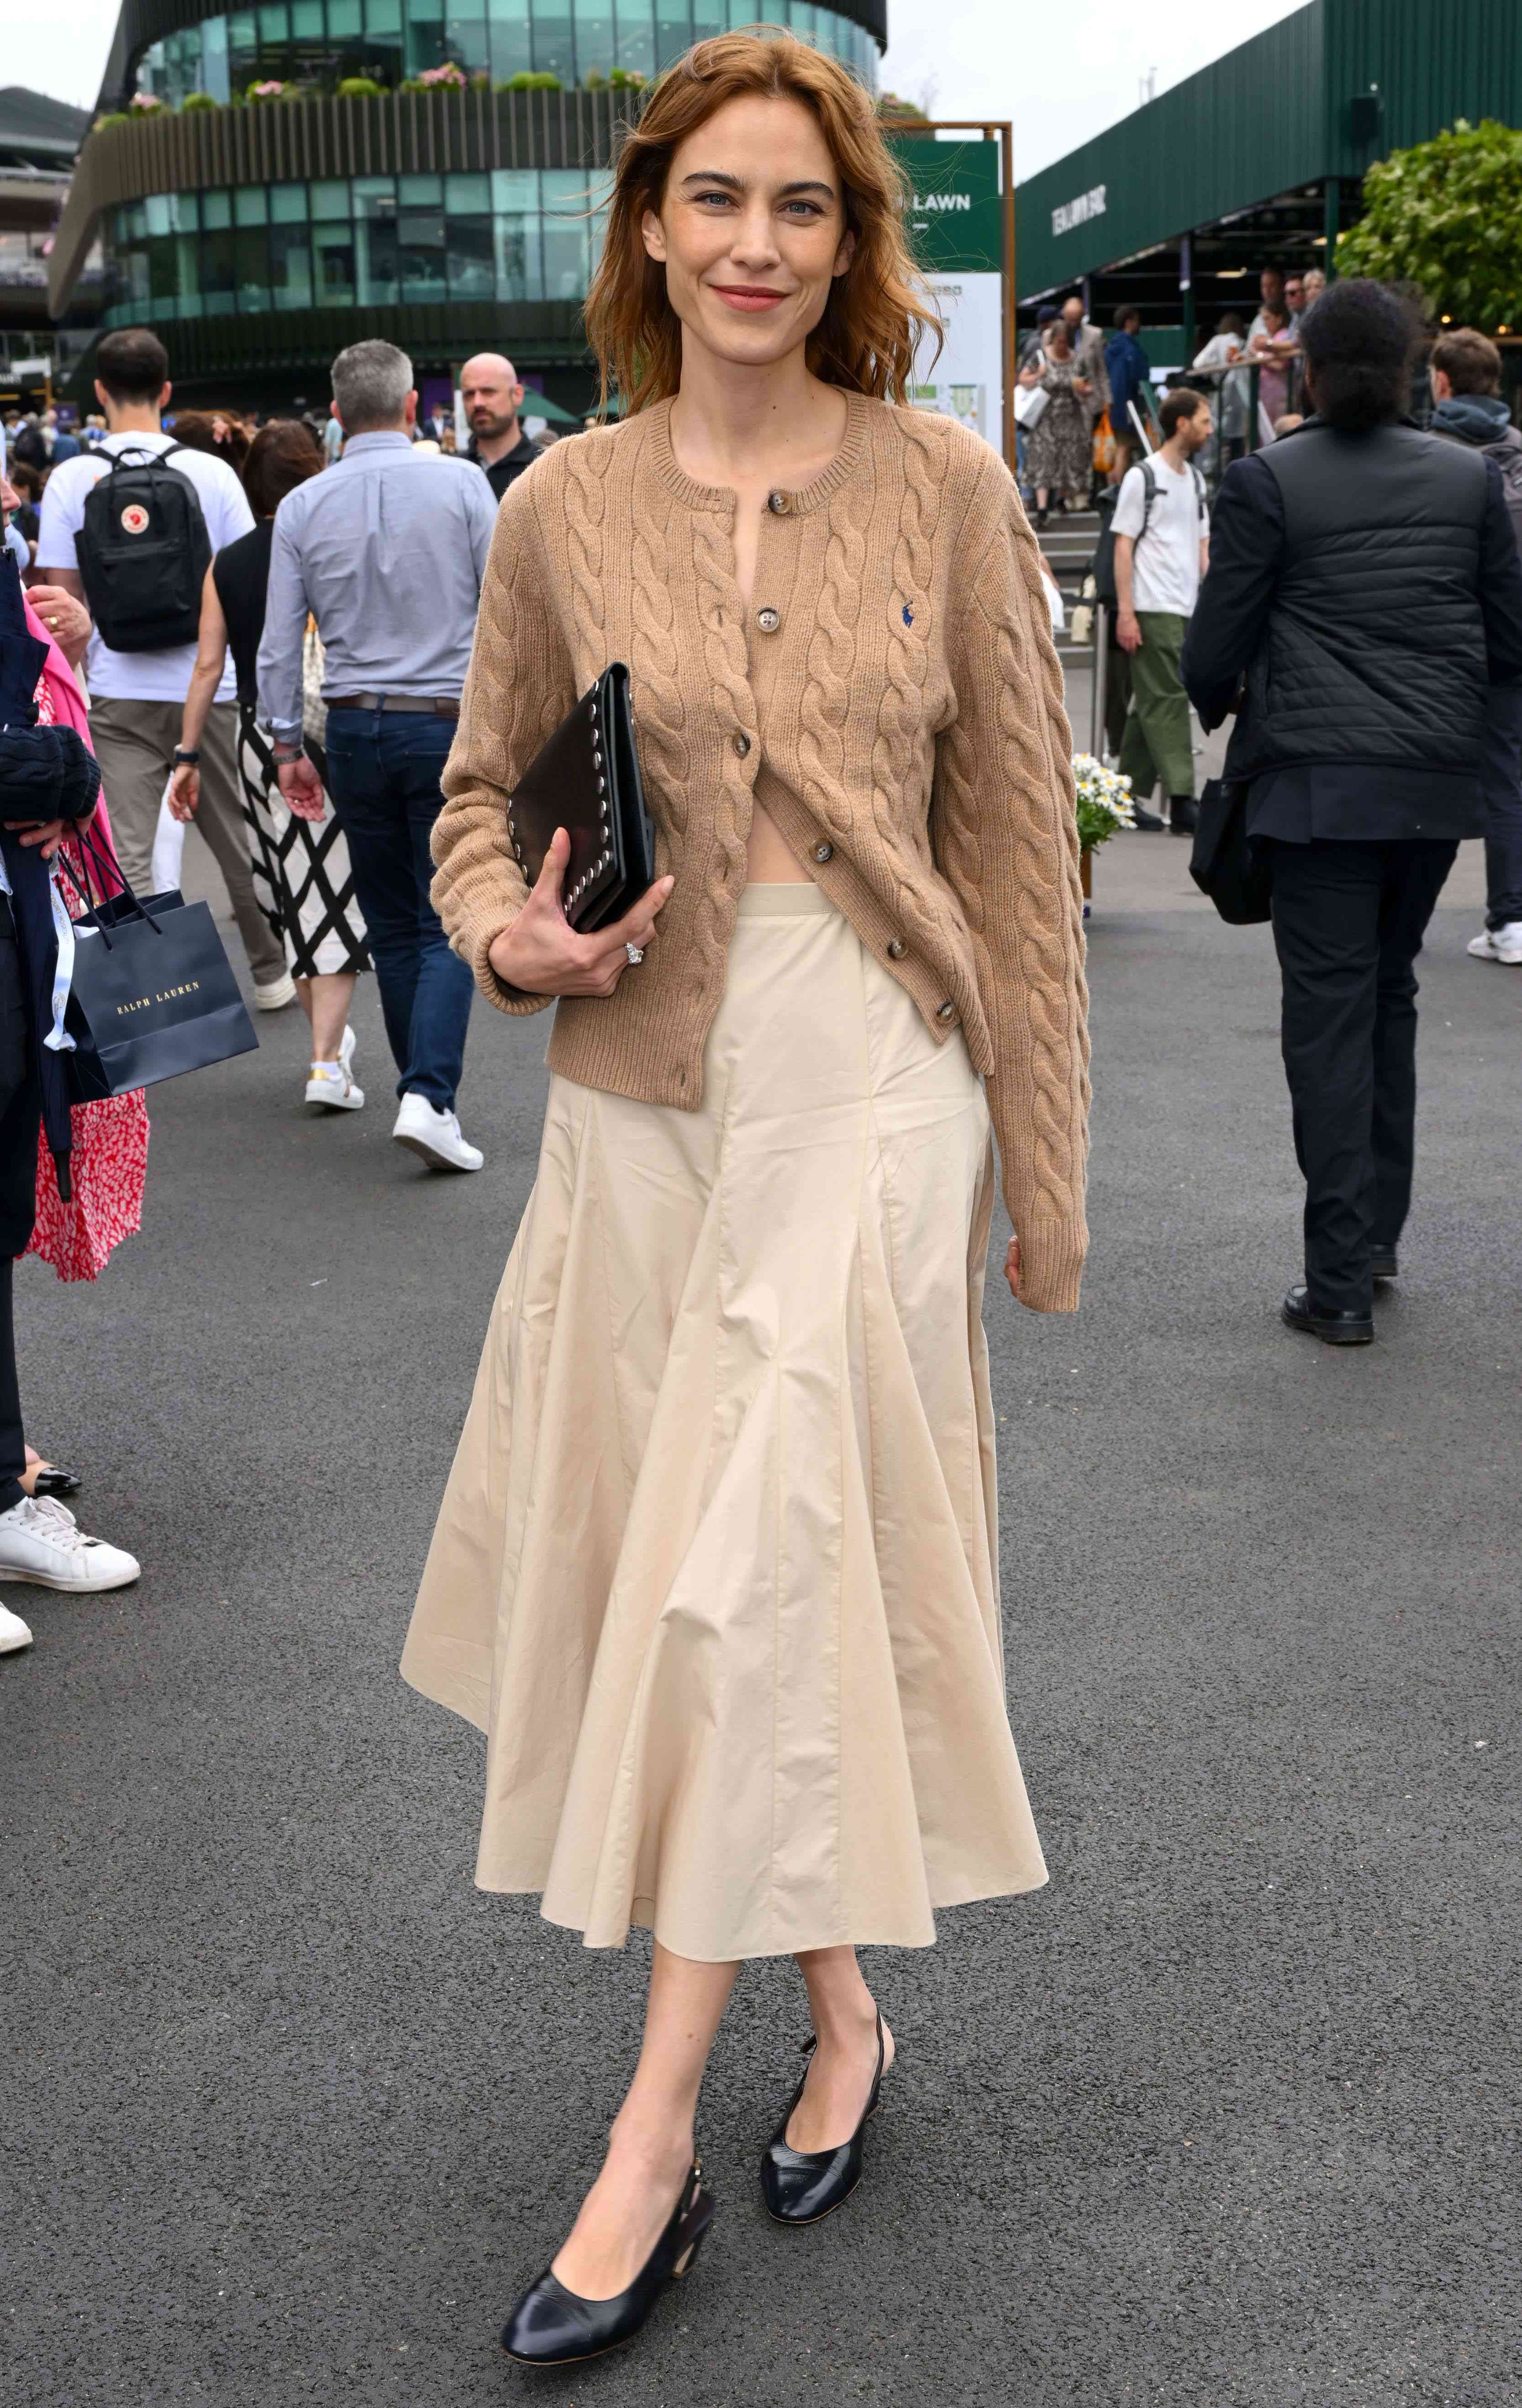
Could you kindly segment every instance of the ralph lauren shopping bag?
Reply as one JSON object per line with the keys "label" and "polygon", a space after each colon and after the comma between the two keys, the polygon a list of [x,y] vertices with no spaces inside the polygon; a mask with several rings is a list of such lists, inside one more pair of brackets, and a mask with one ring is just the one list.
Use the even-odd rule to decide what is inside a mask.
{"label": "ralph lauren shopping bag", "polygon": [[1267,847],[1248,836],[1246,824],[1246,784],[1214,779],[1207,781],[1201,797],[1189,867],[1191,876],[1228,924],[1245,925],[1266,922],[1271,916],[1271,864]]}
{"label": "ralph lauren shopping bag", "polygon": [[123,891],[95,905],[75,924],[75,960],[64,1027],[76,1045],[67,1058],[71,1100],[85,1101],[122,1094],[256,1049],[257,1039],[206,903],[185,904],[178,890],[139,901],[123,883]]}

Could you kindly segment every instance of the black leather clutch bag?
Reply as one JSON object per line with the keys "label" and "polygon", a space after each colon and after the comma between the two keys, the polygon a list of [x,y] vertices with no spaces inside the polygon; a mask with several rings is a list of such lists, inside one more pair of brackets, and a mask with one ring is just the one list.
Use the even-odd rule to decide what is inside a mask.
{"label": "black leather clutch bag", "polygon": [[508,825],[515,856],[531,886],[536,882],[557,826],[568,830],[572,851],[562,887],[567,920],[580,933],[589,934],[626,912],[654,881],[654,830],[644,798],[635,744],[628,667],[612,663],[542,747],[508,800]]}

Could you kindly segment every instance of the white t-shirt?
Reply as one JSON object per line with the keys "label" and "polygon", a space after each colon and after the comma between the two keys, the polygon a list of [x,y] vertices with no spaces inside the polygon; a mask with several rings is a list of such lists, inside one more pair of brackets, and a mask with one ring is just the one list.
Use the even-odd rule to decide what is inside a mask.
{"label": "white t-shirt", "polygon": [[[82,526],[86,496],[98,477],[107,472],[109,455],[138,449],[165,452],[174,447],[171,433],[108,434],[96,451],[61,463],[50,476],[42,499],[37,560],[39,570],[78,569],[77,538]],[[146,652],[123,653],[112,651],[92,632],[83,666],[91,696],[183,703],[196,655],[195,644]],[[172,466],[189,478],[196,489],[213,553],[252,529],[255,520],[240,481],[228,462],[185,448],[178,452]],[[235,697],[235,676],[230,653],[215,699],[225,702]]]}
{"label": "white t-shirt", "polygon": [[1195,607],[1200,582],[1200,545],[1208,531],[1208,520],[1191,465],[1175,472],[1159,451],[1147,463],[1158,486],[1149,519],[1142,466],[1132,466],[1123,480],[1113,520],[1115,534],[1139,538],[1145,521],[1145,538],[1137,542],[1133,566],[1133,608],[1138,611],[1156,611],[1188,617]]}

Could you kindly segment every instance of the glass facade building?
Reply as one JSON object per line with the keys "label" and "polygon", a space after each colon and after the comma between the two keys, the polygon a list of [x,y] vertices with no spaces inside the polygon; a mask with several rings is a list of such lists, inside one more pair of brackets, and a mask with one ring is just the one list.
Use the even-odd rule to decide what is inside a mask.
{"label": "glass facade building", "polygon": [[225,104],[263,79],[331,86],[342,77],[367,76],[388,87],[448,63],[501,83],[522,72],[552,73],[568,88],[622,70],[650,79],[700,37],[760,22],[781,24],[840,59],[868,88],[875,88],[877,50],[871,35],[849,17],[809,0],[277,0],[277,4],[209,18],[159,39],[141,57],[137,87],[177,108],[193,92]]}

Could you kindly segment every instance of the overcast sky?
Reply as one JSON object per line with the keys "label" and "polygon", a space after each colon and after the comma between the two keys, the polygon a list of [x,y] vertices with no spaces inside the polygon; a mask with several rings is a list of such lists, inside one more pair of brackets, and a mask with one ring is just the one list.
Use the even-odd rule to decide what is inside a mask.
{"label": "overcast sky", "polygon": [[[1029,175],[1138,106],[1140,79],[1155,70],[1159,92],[1302,4],[1301,0],[1235,0],[1228,11],[1132,11],[1109,0],[888,0],[891,43],[883,69],[883,84],[948,118],[983,114],[1015,121],[1017,178]],[[0,49],[0,82],[16,82],[87,108],[95,102],[120,0],[9,0]]]}

